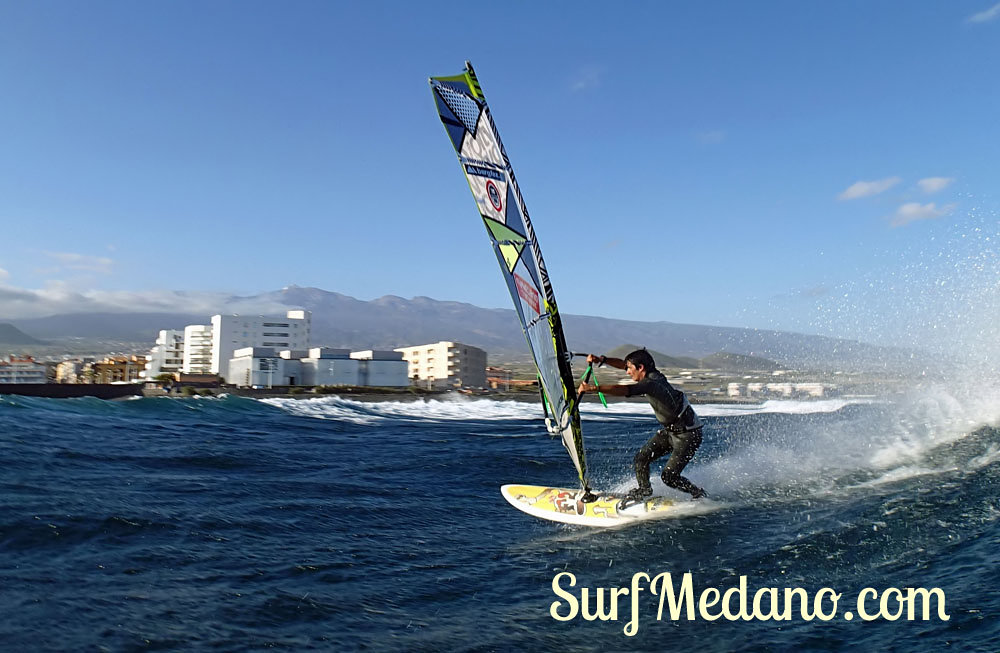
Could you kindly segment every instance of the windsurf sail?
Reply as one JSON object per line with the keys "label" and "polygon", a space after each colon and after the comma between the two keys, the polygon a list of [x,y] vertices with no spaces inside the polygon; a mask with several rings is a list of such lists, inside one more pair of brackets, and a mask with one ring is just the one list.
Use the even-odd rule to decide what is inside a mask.
{"label": "windsurf sail", "polygon": [[536,365],[549,432],[560,437],[575,466],[584,489],[588,489],[586,459],[570,353],[567,348],[555,299],[539,246],[512,168],[487,104],[485,96],[470,63],[466,61],[466,70],[459,75],[429,78],[431,89],[441,120],[454,147],[484,223]]}

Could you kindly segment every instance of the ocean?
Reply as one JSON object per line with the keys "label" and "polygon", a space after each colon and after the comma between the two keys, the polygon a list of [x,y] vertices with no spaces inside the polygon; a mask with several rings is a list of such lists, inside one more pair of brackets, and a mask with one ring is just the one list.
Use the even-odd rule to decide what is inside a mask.
{"label": "ocean", "polygon": [[[149,398],[113,402],[0,396],[0,640],[8,651],[235,651],[273,649],[299,651],[662,651],[1000,650],[1000,525],[1000,404],[996,397],[929,383],[892,396],[696,406],[706,423],[705,443],[685,474],[710,492],[710,501],[691,502],[654,481],[657,492],[684,501],[677,516],[607,530],[540,521],[509,507],[498,491],[504,482],[575,486],[575,473],[560,443],[545,435],[537,404],[458,397],[442,400],[364,402],[345,399]],[[630,458],[656,428],[647,404],[585,404],[583,418],[594,487],[621,491],[631,487]]]}

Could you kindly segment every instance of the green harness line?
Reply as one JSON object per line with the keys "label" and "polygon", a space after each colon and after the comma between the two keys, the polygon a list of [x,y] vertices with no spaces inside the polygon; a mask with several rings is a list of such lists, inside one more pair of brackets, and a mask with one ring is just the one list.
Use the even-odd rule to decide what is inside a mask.
{"label": "green harness line", "polygon": [[593,378],[593,384],[598,388],[597,392],[600,399],[605,408],[609,407],[603,393],[599,389],[599,384],[595,373],[594,372],[592,363],[590,363],[581,379],[585,383],[589,382],[592,376]]}

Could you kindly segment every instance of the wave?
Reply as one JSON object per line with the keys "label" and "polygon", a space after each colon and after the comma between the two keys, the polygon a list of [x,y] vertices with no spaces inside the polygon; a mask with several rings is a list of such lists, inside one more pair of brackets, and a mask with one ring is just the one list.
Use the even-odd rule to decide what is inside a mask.
{"label": "wave", "polygon": [[[362,425],[372,425],[388,420],[446,421],[537,420],[543,416],[540,403],[512,400],[470,399],[462,397],[403,401],[366,401],[333,396],[306,399],[274,398],[256,400],[292,414],[319,419],[340,420]],[[697,413],[707,417],[725,417],[742,415],[773,414],[806,415],[816,413],[834,413],[850,405],[869,404],[876,400],[863,398],[806,401],[798,400],[769,400],[759,404],[701,404],[696,406]],[[653,412],[649,404],[644,402],[613,402],[606,407],[597,403],[585,403],[581,405],[581,414],[584,421],[600,421],[652,416]]]}
{"label": "wave", "polygon": [[[974,473],[1000,462],[1000,409],[995,391],[984,386],[970,393],[928,384],[886,401],[853,401],[838,407],[837,402],[817,402],[805,414],[794,403],[780,407],[780,412],[797,417],[755,422],[753,428],[735,428],[727,452],[701,466],[700,476],[728,493],[795,498],[888,486],[931,475]],[[869,403],[865,410],[843,410],[847,405]],[[725,415],[741,414],[725,408]],[[770,412],[765,405],[756,413]]]}
{"label": "wave", "polygon": [[327,397],[303,399],[279,398],[259,399],[261,403],[276,407],[290,414],[319,419],[344,421],[361,425],[375,425],[389,420],[400,421],[524,420],[540,417],[539,405],[513,401],[471,400],[462,399],[393,401],[365,401],[332,396]]}
{"label": "wave", "polygon": [[[537,420],[542,417],[541,403],[514,400],[475,399],[458,396],[441,399],[429,399],[374,401],[351,399],[334,395],[312,398],[251,398],[223,394],[212,397],[170,397],[132,398],[126,401],[109,401],[88,397],[61,399],[0,395],[0,414],[9,410],[29,409],[46,412],[107,415],[145,413],[188,414],[192,412],[228,412],[251,413],[256,411],[277,409],[293,415],[328,420],[337,420],[360,425],[372,425],[388,420],[452,421]],[[829,399],[808,401],[794,400],[770,400],[757,404],[698,404],[696,409],[700,415],[708,417],[724,417],[761,414],[781,414],[800,415],[837,412],[847,406],[873,402],[868,399]],[[652,410],[647,402],[614,402],[605,407],[601,404],[588,402],[581,405],[583,421],[601,421],[652,416]]]}
{"label": "wave", "polygon": [[800,400],[785,400],[771,399],[759,404],[707,404],[696,406],[697,411],[701,416],[723,417],[753,414],[775,414],[804,415],[822,413],[835,413],[848,406],[857,405],[866,405],[881,402],[872,398],[838,398],[834,399]]}
{"label": "wave", "polygon": [[[726,496],[746,493],[783,494],[819,493],[867,484],[885,485],[927,474],[945,473],[960,468],[981,468],[1000,462],[1000,447],[963,447],[978,427],[1000,417],[996,393],[963,394],[945,387],[915,387],[909,394],[889,399],[854,397],[807,400],[772,399],[756,404],[698,404],[696,409],[708,422],[707,437],[717,442],[706,446],[690,468],[692,475]],[[25,408],[61,421],[59,414],[83,417],[158,419],[185,422],[189,416],[225,424],[233,416],[291,416],[366,427],[398,423],[495,422],[496,428],[475,427],[475,434],[507,438],[535,436],[541,431],[541,408],[538,402],[460,397],[436,399],[373,401],[336,396],[262,399],[225,395],[216,397],[144,398],[127,401],[105,401],[93,398],[55,399],[13,396],[0,396],[0,419],[17,419]],[[615,422],[653,420],[652,409],[643,402],[612,402],[607,408],[593,401],[580,407],[592,450],[623,446]]]}
{"label": "wave", "polygon": [[0,395],[0,416],[9,411],[30,410],[37,413],[119,416],[126,417],[163,414],[218,413],[250,413],[273,409],[254,399],[226,394],[216,396],[170,397],[134,397],[116,400],[105,400],[92,397],[64,398],[50,398],[13,395]]}

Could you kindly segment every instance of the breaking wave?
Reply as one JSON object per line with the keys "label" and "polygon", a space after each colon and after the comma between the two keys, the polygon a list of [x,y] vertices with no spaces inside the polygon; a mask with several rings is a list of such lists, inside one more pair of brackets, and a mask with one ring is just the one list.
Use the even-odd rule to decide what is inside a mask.
{"label": "breaking wave", "polygon": [[[331,396],[309,399],[275,398],[257,400],[295,415],[321,419],[342,420],[357,424],[374,424],[388,419],[397,420],[459,421],[466,420],[535,420],[541,416],[540,403],[511,400],[452,398],[440,400],[388,401],[366,401]],[[702,404],[695,406],[699,414],[708,417],[724,417],[742,415],[773,414],[805,415],[816,413],[833,413],[851,405],[873,403],[870,398],[804,401],[798,400],[770,400],[757,404]],[[652,416],[652,410],[647,402],[610,402],[607,408],[597,403],[583,403],[581,411],[583,422]]]}

